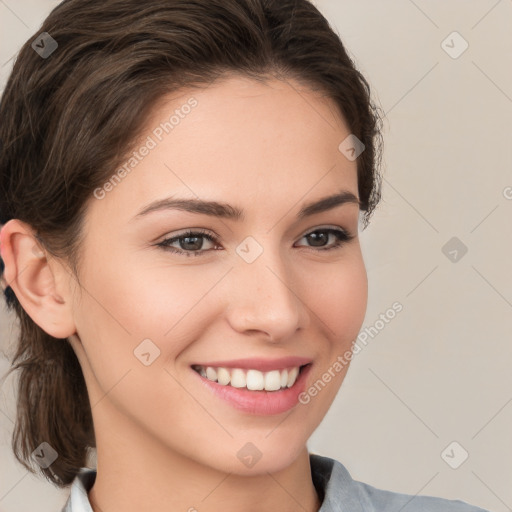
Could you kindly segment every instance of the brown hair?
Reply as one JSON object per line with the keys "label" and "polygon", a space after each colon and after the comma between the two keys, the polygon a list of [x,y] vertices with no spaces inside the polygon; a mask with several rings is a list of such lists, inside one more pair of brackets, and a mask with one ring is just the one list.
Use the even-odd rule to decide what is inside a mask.
{"label": "brown hair", "polygon": [[[233,72],[261,81],[273,76],[295,79],[333,100],[352,132],[366,147],[357,160],[358,186],[365,227],[380,198],[381,178],[379,172],[382,142],[380,109],[371,101],[369,85],[346,52],[341,40],[315,6],[306,0],[84,0],[65,0],[52,11],[36,34],[22,46],[9,78],[0,104],[0,224],[16,217],[32,226],[41,245],[49,254],[66,260],[78,282],[80,246],[83,239],[82,220],[93,191],[105,183],[131,147],[153,105],[161,96],[184,87],[200,87]],[[40,468],[46,478],[61,488],[70,484],[81,467],[85,467],[89,448],[95,447],[91,409],[81,368],[69,341],[49,336],[25,312],[10,286],[4,291],[8,307],[15,310],[21,328],[11,370],[18,370],[17,413],[12,445],[16,458],[32,473],[31,454],[42,442],[48,442],[59,454],[49,468]],[[52,54],[41,57],[30,44],[45,31],[59,44]]]}

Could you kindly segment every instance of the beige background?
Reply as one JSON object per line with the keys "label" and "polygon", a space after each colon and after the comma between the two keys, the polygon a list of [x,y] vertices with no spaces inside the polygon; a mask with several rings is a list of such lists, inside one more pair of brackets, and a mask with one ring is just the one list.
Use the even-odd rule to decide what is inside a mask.
{"label": "beige background", "polygon": [[[355,359],[335,403],[309,443],[309,450],[341,460],[356,479],[393,491],[457,498],[497,512],[512,510],[512,373],[509,366],[512,359],[512,241],[512,147],[510,124],[512,117],[512,0],[318,0],[314,2],[338,31],[352,56],[375,90],[375,97],[386,114],[384,199],[361,238],[369,277],[369,304],[363,328],[375,327],[373,335]],[[10,437],[14,413],[13,393],[8,380],[0,400],[0,511],[56,511],[68,495],[26,473],[10,454]],[[2,90],[12,65],[12,59],[23,42],[32,36],[56,1],[0,0],[0,86]],[[453,263],[455,254],[441,248],[454,236],[469,249]],[[10,319],[1,312],[1,341],[4,349],[12,338]],[[397,300],[404,309],[383,327],[379,318]],[[465,449],[470,457],[457,469],[452,469],[441,455],[454,440],[459,444],[444,457],[455,466]],[[8,362],[0,357],[0,374],[8,368]],[[466,40],[469,48],[455,59]]]}

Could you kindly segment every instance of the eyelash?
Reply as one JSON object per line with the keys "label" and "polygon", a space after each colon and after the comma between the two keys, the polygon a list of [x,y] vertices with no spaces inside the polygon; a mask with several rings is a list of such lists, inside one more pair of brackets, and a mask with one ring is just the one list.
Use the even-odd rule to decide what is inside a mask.
{"label": "eyelash", "polygon": [[[186,251],[169,246],[171,244],[185,238],[192,237],[190,238],[199,237],[204,238],[215,243],[217,242],[216,238],[206,232],[200,230],[194,231],[190,230],[176,237],[168,238],[163,240],[155,245],[176,254],[184,255],[188,257],[193,256],[197,256],[216,249],[191,251]],[[315,251],[326,251],[339,248],[355,237],[342,229],[324,228],[320,228],[305,234],[302,238],[306,237],[314,233],[323,232],[334,235],[337,239],[335,243],[329,247],[325,248],[322,247],[318,248],[311,247]]]}

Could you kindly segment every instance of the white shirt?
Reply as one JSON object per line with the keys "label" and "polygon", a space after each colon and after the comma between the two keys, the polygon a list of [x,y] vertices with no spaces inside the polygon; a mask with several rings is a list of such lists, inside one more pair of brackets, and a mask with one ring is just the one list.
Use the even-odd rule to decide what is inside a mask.
{"label": "white shirt", "polygon": [[[430,496],[402,494],[376,488],[368,484],[353,480],[345,467],[339,462],[330,458],[310,453],[310,460],[313,482],[322,503],[318,512],[490,512],[458,500],[451,500]],[[93,486],[96,476],[96,470],[82,467],[72,484],[69,498],[61,512],[93,512],[87,493]]]}

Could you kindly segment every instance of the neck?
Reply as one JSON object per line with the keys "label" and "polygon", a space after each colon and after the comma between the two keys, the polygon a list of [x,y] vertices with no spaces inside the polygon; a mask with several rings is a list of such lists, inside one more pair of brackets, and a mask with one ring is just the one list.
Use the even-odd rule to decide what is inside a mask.
{"label": "neck", "polygon": [[145,435],[135,427],[122,429],[122,433],[110,423],[96,428],[97,462],[97,474],[95,482],[88,495],[94,512],[133,512],[143,510],[154,512],[184,511],[221,512],[257,512],[266,511],[295,512],[299,509],[304,512],[317,512],[321,504],[312,480],[309,456],[306,445],[292,463],[280,471],[272,472],[265,471],[252,475],[241,475],[234,472],[223,472],[192,459],[161,444],[153,436]]}

